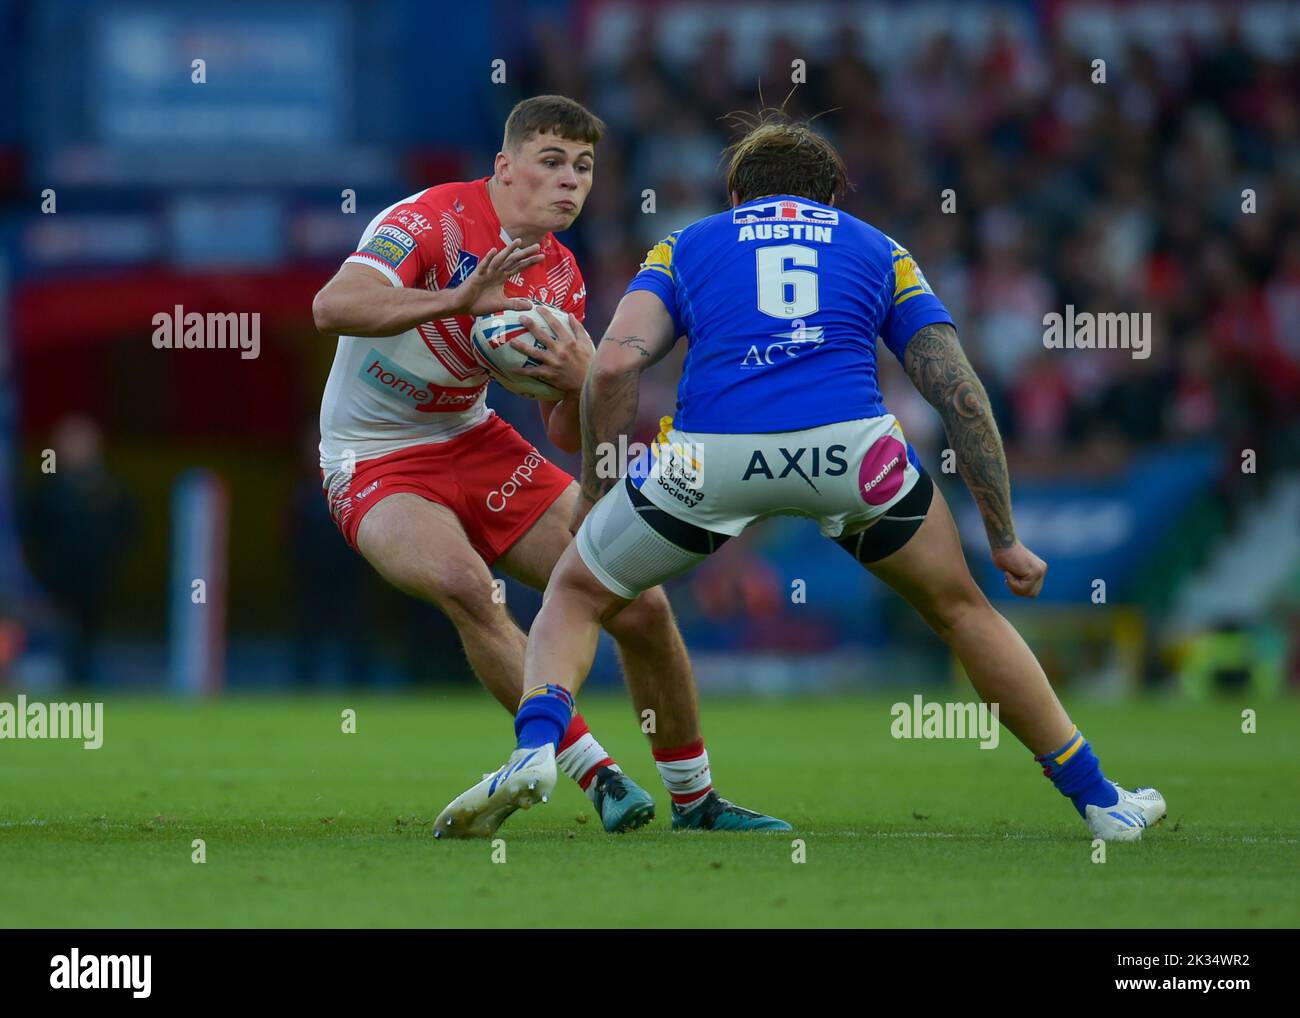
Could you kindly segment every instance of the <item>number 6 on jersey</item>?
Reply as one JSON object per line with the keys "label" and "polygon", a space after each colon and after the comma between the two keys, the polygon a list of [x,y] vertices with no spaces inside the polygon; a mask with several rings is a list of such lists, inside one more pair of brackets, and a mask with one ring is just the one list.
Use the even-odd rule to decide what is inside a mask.
{"label": "number 6 on jersey", "polygon": [[818,253],[816,249],[796,244],[757,248],[756,252],[758,309],[768,316],[784,319],[804,318],[818,311],[818,278],[815,272],[805,268],[786,268],[787,260],[797,266],[817,266]]}

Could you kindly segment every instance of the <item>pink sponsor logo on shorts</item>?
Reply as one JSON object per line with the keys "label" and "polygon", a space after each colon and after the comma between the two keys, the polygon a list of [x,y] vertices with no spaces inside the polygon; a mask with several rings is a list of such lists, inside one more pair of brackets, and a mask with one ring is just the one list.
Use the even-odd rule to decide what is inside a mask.
{"label": "pink sponsor logo on shorts", "polygon": [[871,505],[881,505],[888,502],[897,495],[904,481],[907,462],[906,448],[901,442],[891,436],[886,435],[873,444],[864,457],[859,468],[859,491],[865,502]]}

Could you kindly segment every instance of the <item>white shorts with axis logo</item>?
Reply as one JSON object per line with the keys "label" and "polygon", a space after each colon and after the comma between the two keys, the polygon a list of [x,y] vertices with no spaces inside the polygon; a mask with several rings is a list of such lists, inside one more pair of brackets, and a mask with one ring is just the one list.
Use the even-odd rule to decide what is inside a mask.
{"label": "white shorts with axis logo", "polygon": [[671,428],[651,461],[650,454],[592,509],[577,537],[579,553],[597,578],[613,592],[628,599],[696,565],[728,537],[735,536],[760,519],[783,514],[813,518],[828,539],[871,526],[907,495],[922,475],[909,460],[906,440],[897,419],[888,414],[878,417],[840,422],[800,431],[742,435],[690,433]]}

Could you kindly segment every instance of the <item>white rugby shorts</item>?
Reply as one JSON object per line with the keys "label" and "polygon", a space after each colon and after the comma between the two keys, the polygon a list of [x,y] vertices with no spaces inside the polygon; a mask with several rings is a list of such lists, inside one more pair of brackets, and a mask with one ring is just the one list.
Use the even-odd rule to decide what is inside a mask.
{"label": "white rugby shorts", "polygon": [[[576,537],[579,553],[591,572],[611,591],[628,599],[691,568],[726,541],[759,520],[781,514],[815,519],[825,537],[834,539],[869,528],[881,520],[914,489],[924,475],[911,463],[903,430],[892,414],[840,422],[798,431],[754,434],[689,433],[670,427],[618,485],[596,503]],[[924,518],[926,506],[910,508],[908,537]]]}

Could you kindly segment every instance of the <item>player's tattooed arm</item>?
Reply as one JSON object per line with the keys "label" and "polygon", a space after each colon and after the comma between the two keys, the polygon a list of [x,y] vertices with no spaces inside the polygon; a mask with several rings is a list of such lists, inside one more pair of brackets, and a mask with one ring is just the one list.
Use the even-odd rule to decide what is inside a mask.
{"label": "player's tattooed arm", "polygon": [[605,341],[612,342],[630,351],[636,352],[644,359],[648,359],[652,356],[645,342],[641,337],[633,335],[618,337],[607,335]]}
{"label": "player's tattooed arm", "polygon": [[[619,479],[616,471],[604,471],[614,476],[600,476],[598,469],[603,450],[617,446],[618,435],[628,435],[634,427],[638,411],[640,372],[636,370],[601,371],[593,364],[582,390],[580,413],[583,457],[581,484],[583,498],[592,503],[598,501]],[[601,343],[616,343],[637,337],[614,337],[608,333]]]}
{"label": "player's tattooed arm", "polygon": [[940,414],[951,446],[955,452],[958,470],[979,508],[992,550],[1005,549],[1017,543],[1011,508],[1009,475],[1001,438],[986,392],[961,347],[955,328],[949,323],[935,323],[922,328],[911,337],[905,351],[905,369],[916,387]]}
{"label": "player's tattooed arm", "polygon": [[614,476],[599,476],[598,465],[610,462],[606,450],[617,447],[620,434],[630,443],[637,416],[641,372],[660,360],[671,348],[676,338],[676,329],[664,305],[656,295],[643,291],[635,291],[624,295],[594,356],[582,391],[580,413],[583,452],[582,497],[589,506],[613,487],[628,464],[619,464],[621,469],[600,471]]}

